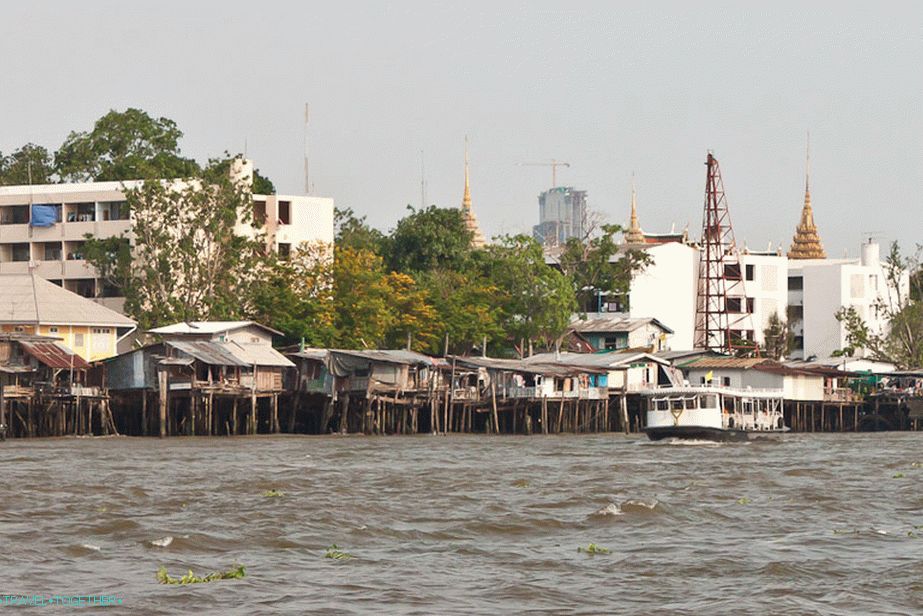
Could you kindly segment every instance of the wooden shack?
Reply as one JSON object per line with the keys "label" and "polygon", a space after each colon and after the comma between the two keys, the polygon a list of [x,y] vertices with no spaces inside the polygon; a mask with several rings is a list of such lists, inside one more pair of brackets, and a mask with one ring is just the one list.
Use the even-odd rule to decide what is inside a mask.
{"label": "wooden shack", "polygon": [[19,333],[0,333],[0,431],[12,437],[108,434],[116,431],[108,406],[108,398],[100,387],[87,385],[88,364],[82,357],[74,353],[57,338]]}
{"label": "wooden shack", "polygon": [[108,388],[118,400],[119,417],[128,432],[143,434],[177,435],[254,434],[260,432],[280,432],[279,401],[284,391],[284,373],[295,365],[271,347],[272,330],[251,322],[192,323],[151,330],[164,340],[105,361]]}

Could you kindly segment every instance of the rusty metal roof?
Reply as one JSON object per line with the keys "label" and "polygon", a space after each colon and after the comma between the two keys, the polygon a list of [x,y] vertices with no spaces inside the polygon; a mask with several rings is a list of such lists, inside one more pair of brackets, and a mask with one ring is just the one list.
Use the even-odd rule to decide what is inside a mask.
{"label": "rusty metal roof", "polygon": [[692,361],[680,364],[681,369],[750,369],[757,365],[770,361],[772,361],[765,358],[748,358],[726,357],[703,357]]}
{"label": "rusty metal roof", "polygon": [[89,364],[81,357],[72,353],[68,348],[59,343],[52,341],[31,341],[27,342],[23,341],[21,344],[24,350],[42,364],[55,369],[85,369],[89,368]]}

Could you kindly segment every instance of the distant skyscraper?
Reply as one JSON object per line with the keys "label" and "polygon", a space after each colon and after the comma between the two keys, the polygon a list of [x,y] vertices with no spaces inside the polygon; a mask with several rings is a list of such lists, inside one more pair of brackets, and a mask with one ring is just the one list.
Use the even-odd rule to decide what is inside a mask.
{"label": "distant skyscraper", "polygon": [[564,245],[570,238],[578,238],[583,239],[586,229],[586,191],[575,190],[571,187],[555,187],[539,195],[540,217],[539,224],[533,227],[533,237],[547,248]]}

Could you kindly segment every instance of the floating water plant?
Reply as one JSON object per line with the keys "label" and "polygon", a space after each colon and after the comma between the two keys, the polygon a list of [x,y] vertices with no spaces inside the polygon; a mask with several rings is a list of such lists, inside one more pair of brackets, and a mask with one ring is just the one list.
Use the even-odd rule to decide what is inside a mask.
{"label": "floating water plant", "polygon": [[578,553],[585,553],[589,555],[606,554],[610,554],[610,550],[602,546],[592,543],[585,547],[578,547]]}
{"label": "floating water plant", "polygon": [[529,487],[529,483],[528,480],[524,479],[520,479],[513,482],[511,486],[518,488],[525,488]]}
{"label": "floating water plant", "polygon": [[736,503],[739,505],[746,505],[750,504],[751,500],[747,497],[741,497],[737,499]]}
{"label": "floating water plant", "polygon": [[332,544],[326,548],[324,558],[339,560],[345,560],[354,558],[353,555],[341,550],[336,544]]}
{"label": "floating water plant", "polygon": [[285,495],[283,491],[275,489],[271,489],[264,492],[262,496],[269,498],[281,497]]}
{"label": "floating water plant", "polygon": [[214,572],[202,577],[196,576],[190,568],[187,574],[179,578],[174,578],[169,575],[165,567],[161,566],[158,570],[156,575],[157,581],[163,584],[182,585],[213,582],[214,581],[226,579],[237,579],[245,577],[245,569],[243,565],[238,565],[234,568],[224,572]]}
{"label": "floating water plant", "polygon": [[901,479],[905,477],[904,473],[898,472],[893,475],[892,478],[897,479]]}

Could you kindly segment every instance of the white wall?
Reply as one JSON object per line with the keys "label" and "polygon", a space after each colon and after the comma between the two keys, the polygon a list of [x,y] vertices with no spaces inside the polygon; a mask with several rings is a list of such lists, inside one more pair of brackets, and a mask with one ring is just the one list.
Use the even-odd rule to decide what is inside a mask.
{"label": "white wall", "polygon": [[697,285],[697,273],[699,254],[697,249],[681,243],[672,242],[646,247],[645,251],[652,257],[654,262],[632,280],[629,301],[630,316],[634,318],[653,317],[675,331],[670,340],[670,347],[675,350],[693,349]]}
{"label": "white wall", "polygon": [[[761,346],[764,342],[764,331],[768,325],[770,316],[775,312],[783,322],[786,318],[788,299],[787,281],[788,275],[788,259],[783,255],[768,255],[740,254],[742,274],[744,278],[744,288],[747,298],[752,298],[753,308],[751,320],[756,340]],[[747,265],[753,265],[753,280],[746,280]]]}

